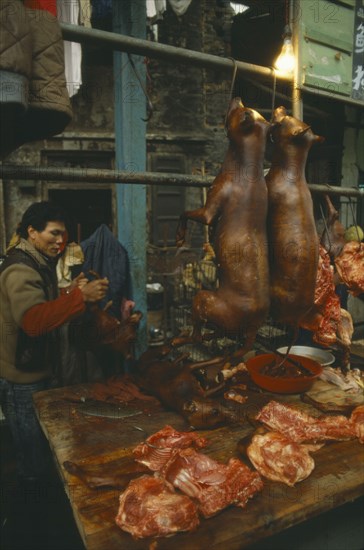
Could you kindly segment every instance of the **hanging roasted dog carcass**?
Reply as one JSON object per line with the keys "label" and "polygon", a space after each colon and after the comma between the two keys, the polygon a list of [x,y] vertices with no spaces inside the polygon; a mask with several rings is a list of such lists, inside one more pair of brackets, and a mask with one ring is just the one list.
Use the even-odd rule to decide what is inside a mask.
{"label": "hanging roasted dog carcass", "polygon": [[215,291],[202,290],[195,296],[192,306],[193,334],[191,339],[197,341],[202,339],[201,329],[206,322],[227,337],[240,337],[243,344],[244,352],[250,350],[257,331],[266,318],[269,308],[269,283],[268,260],[266,248],[267,237],[266,232],[267,192],[263,174],[263,161],[269,123],[257,112],[244,106],[238,97],[230,102],[226,123],[229,146],[221,169],[208,192],[206,203],[203,208],[182,213],[177,233],[177,246],[182,246],[185,240],[186,226],[189,219],[211,226],[214,234],[214,246],[218,270],[219,288]]}
{"label": "hanging roasted dog carcass", "polygon": [[315,135],[307,124],[287,114],[284,107],[280,107],[275,110],[272,122],[271,135],[274,144],[271,167],[266,177],[268,193],[268,219],[267,228],[269,240],[269,248],[271,307],[271,315],[277,321],[295,326],[313,304],[315,291],[318,262],[318,240],[314,218],[312,198],[305,178],[305,168],[308,154],[312,145],[323,140],[320,136]]}

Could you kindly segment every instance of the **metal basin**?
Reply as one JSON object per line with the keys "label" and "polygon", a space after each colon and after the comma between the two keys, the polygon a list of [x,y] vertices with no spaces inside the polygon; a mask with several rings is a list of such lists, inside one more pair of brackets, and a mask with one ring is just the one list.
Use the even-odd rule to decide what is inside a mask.
{"label": "metal basin", "polygon": [[[323,366],[327,366],[331,364],[335,361],[334,355],[328,351],[313,347],[305,346],[292,346],[290,349],[290,353],[303,357],[306,357],[315,360]],[[287,351],[288,347],[282,347],[277,349],[278,352],[285,354]]]}

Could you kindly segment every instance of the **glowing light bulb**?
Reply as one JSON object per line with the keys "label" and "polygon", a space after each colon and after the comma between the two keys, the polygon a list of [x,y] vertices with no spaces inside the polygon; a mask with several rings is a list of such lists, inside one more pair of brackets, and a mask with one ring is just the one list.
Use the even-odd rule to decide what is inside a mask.
{"label": "glowing light bulb", "polygon": [[283,36],[283,44],[281,52],[278,57],[275,63],[275,68],[280,72],[286,74],[293,74],[295,67],[295,57],[291,38],[292,34],[290,29],[287,24]]}

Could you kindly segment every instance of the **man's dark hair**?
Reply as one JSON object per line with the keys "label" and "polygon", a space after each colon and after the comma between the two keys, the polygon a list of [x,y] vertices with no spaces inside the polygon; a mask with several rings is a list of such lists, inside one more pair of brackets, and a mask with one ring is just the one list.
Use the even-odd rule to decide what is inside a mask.
{"label": "man's dark hair", "polygon": [[24,239],[28,239],[28,227],[31,226],[38,231],[43,231],[49,222],[61,222],[67,225],[67,217],[62,207],[52,202],[42,201],[41,202],[33,203],[24,213],[21,221],[17,229],[17,234]]}

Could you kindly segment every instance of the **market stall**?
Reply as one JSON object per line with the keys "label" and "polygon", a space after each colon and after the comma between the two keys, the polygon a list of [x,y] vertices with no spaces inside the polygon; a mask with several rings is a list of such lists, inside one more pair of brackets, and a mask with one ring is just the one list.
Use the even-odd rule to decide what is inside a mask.
{"label": "market stall", "polygon": [[[115,524],[119,503],[119,496],[132,477],[139,475],[136,471],[133,449],[151,435],[169,424],[179,431],[190,431],[188,424],[176,413],[167,411],[156,401],[134,400],[126,404],[111,400],[115,404],[109,410],[90,404],[89,413],[85,412],[85,401],[101,389],[89,384],[40,392],[34,398],[40,422],[50,444],[59,473],[63,481],[78,528],[86,548],[92,550],[127,548],[150,548],[153,541],[157,548],[189,548],[199,550],[207,547],[236,549],[244,547],[363,496],[363,445],[357,440],[329,442],[314,454],[315,468],[308,478],[292,487],[265,479],[263,490],[250,499],[244,508],[230,506],[213,517],[201,520],[197,529],[191,533],[178,533],[172,538],[157,538],[135,539]],[[288,395],[248,391],[246,403],[238,406],[238,422],[208,430],[194,432],[208,439],[203,453],[225,464],[232,458],[246,459],[239,449],[239,441],[255,431],[251,421],[263,405],[273,399],[296,407],[315,416],[322,414],[318,410],[302,402],[299,395]],[[79,467],[70,474],[70,463]],[[103,414],[114,415],[114,418],[99,416]]]}
{"label": "market stall", "polygon": [[[3,165],[2,178],[63,180],[69,182],[118,183],[119,234],[128,242],[137,314],[134,331],[129,337],[126,357],[136,359],[128,374],[97,384],[90,383],[49,390],[33,395],[36,411],[67,494],[81,538],[87,550],[171,548],[171,539],[157,532],[150,536],[134,537],[115,521],[119,508],[119,498],[133,480],[149,473],[135,460],[135,448],[168,425],[182,433],[196,433],[207,440],[203,453],[220,464],[243,464],[261,480],[261,487],[241,506],[233,499],[207,517],[200,513],[192,532],[177,532],[173,538],[174,548],[244,548],[363,496],[363,375],[352,367],[363,367],[361,344],[351,347],[353,327],[350,315],[340,307],[333,278],[335,264],[349,290],[359,297],[363,291],[363,246],[356,234],[347,244],[342,236],[335,254],[337,213],[328,196],[362,197],[362,189],[308,183],[304,172],[310,146],[323,140],[303,121],[302,92],[323,94],[314,75],[308,73],[302,82],[298,64],[295,73],[280,78],[274,69],[177,48],[167,47],[128,36],[123,14],[137,13],[136,35],[144,33],[141,12],[134,12],[129,2],[115,22],[115,30],[125,32],[125,36],[62,25],[63,37],[129,53],[128,68],[122,79],[138,77],[129,54],[150,54],[157,58],[232,72],[231,93],[238,72],[272,77],[273,102],[270,122],[238,97],[232,98],[224,120],[229,147],[217,178],[145,172],[145,125],[140,112],[121,100],[115,109],[116,170],[55,170],[42,167]],[[181,212],[177,235],[177,247],[184,247],[188,219],[209,226],[214,236],[210,254],[217,267],[210,287],[199,286],[189,306],[192,320],[186,331],[146,352],[145,185],[178,185],[204,187],[211,186],[203,207]],[[332,436],[311,437],[298,442],[314,446],[308,474],[290,483],[264,475],[248,452],[254,437],[271,433],[258,417],[271,402],[289,406],[310,425],[337,423],[344,431]],[[268,316],[291,327],[296,336],[300,327],[312,331],[315,343],[335,353],[325,379],[321,359],[306,359],[306,354],[288,355],[295,339],[290,335],[281,351],[269,340],[260,350],[256,340]],[[288,79],[293,85],[292,115],[283,107],[274,108],[276,78]],[[322,234],[317,233],[311,194],[327,194],[328,214]],[[202,360],[195,359],[182,347],[190,345],[192,351],[204,345],[206,340],[224,341]],[[307,56],[301,45],[317,38],[310,27],[306,36],[297,22],[295,30],[296,49]],[[351,105],[358,106],[363,100],[345,87],[339,91]],[[263,168],[268,135],[272,143],[273,155],[270,170]],[[344,9],[353,19],[354,3],[348,0]],[[294,13],[287,8],[287,23],[294,23]],[[347,61],[347,53],[335,57],[336,62]],[[92,345],[110,346],[108,338]],[[97,310],[108,322],[122,326]],[[294,437],[284,441],[287,446],[295,444]],[[263,385],[265,375],[275,384]],[[139,170],[126,171],[129,162]],[[139,341],[134,334],[139,323]],[[120,57],[114,67],[120,67]]]}

